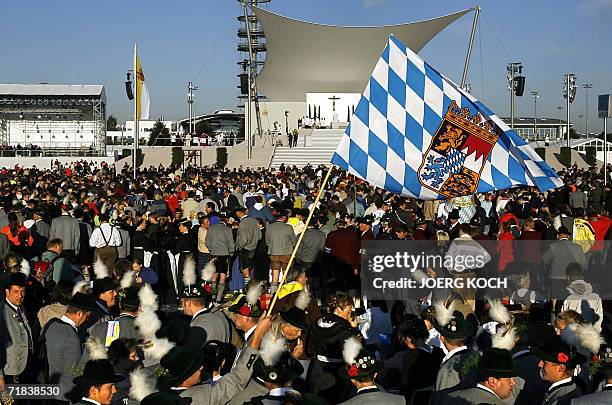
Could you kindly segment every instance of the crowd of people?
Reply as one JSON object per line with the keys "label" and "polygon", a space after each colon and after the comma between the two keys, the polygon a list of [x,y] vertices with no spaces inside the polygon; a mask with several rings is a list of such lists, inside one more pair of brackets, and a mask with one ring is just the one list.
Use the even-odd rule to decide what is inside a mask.
{"label": "crowd of people", "polygon": [[14,146],[6,144],[0,144],[0,156],[3,157],[28,156],[36,157],[37,156],[42,156],[42,149],[39,145],[28,144],[23,146],[19,144]]}
{"label": "crowd of people", "polygon": [[[612,404],[612,337],[607,269],[612,260],[606,241],[611,238],[612,189],[600,171],[569,168],[561,173],[565,186],[543,193],[534,188],[520,187],[448,201],[420,201],[376,189],[337,168],[332,170],[319,202],[314,203],[327,171],[326,167],[234,169],[160,167],[140,170],[133,180],[130,168],[80,162],[65,167],[56,162],[53,169],[4,168],[0,173],[0,282],[4,296],[0,308],[0,392],[16,384],[52,384],[59,391],[45,400],[49,403],[110,404],[244,404]],[[486,257],[485,264],[462,267],[434,266],[419,268],[419,277],[459,279],[476,275],[511,274],[512,285],[495,291],[452,288],[431,290],[418,299],[369,299],[362,291],[362,244],[366,241],[426,242],[449,255],[478,251]]]}

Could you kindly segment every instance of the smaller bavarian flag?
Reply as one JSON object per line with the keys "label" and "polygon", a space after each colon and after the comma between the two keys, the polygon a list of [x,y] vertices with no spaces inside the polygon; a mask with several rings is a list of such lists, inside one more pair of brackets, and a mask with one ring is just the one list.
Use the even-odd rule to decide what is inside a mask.
{"label": "smaller bavarian flag", "polygon": [[378,62],[331,162],[374,185],[396,193],[425,200],[444,199],[509,188],[520,185],[536,186],[542,191],[562,186],[562,181],[554,170],[549,167],[529,145],[490,110],[475,98],[435,70],[393,36],[392,35]]}

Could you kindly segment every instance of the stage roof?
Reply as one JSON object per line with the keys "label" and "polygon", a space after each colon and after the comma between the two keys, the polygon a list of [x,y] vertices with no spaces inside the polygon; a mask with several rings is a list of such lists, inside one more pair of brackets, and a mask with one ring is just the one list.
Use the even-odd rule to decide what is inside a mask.
{"label": "stage roof", "polygon": [[393,34],[416,53],[437,34],[449,25],[472,10],[465,10],[441,17],[418,22],[375,27],[348,27],[317,24],[292,19],[253,6],[254,12],[262,23],[267,43],[267,52],[265,64],[257,79],[258,91],[270,101],[303,102],[306,98],[306,93],[362,93],[382,50],[387,45],[389,35]]}
{"label": "stage roof", "polygon": [[68,85],[46,84],[0,84],[0,95],[25,96],[95,96],[100,97],[105,101],[105,93],[103,85]]}

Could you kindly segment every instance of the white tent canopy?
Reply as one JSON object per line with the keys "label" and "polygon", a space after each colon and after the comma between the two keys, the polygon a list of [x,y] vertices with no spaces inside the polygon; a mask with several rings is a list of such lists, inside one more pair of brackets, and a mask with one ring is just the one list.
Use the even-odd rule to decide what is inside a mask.
{"label": "white tent canopy", "polygon": [[265,64],[257,79],[258,91],[267,97],[268,101],[305,102],[306,93],[362,93],[382,50],[386,46],[389,35],[393,34],[416,53],[439,32],[471,10],[465,10],[441,17],[412,23],[374,27],[348,27],[324,25],[300,21],[281,16],[259,8],[252,7],[263,26],[267,44],[267,52]]}

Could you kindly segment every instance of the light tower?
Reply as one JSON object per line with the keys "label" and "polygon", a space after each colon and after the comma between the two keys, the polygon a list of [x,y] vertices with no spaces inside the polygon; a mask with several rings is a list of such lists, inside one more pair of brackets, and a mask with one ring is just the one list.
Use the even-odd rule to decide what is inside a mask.
{"label": "light tower", "polygon": [[585,100],[586,103],[585,108],[585,135],[588,139],[589,134],[588,129],[588,113],[589,93],[589,89],[593,88],[593,83],[585,83],[584,82],[583,87],[586,91]]}
{"label": "light tower", "polygon": [[245,108],[245,136],[248,142],[248,157],[250,158],[252,154],[251,150],[254,143],[254,139],[251,128],[252,114],[251,104],[253,103],[255,107],[255,114],[257,121],[258,134],[261,136],[261,123],[259,109],[259,96],[255,79],[265,60],[265,53],[267,49],[263,28],[257,17],[252,11],[252,6],[258,6],[261,4],[268,3],[272,0],[238,0],[241,6],[242,13],[237,17],[239,22],[241,23],[237,33],[238,39],[237,50],[240,52],[241,58],[238,63],[242,67],[242,71],[238,76],[240,80],[239,108]]}

